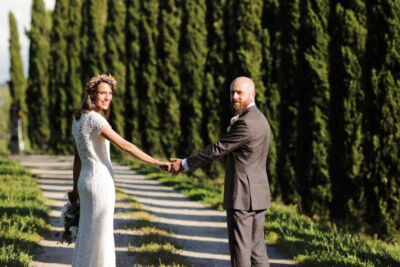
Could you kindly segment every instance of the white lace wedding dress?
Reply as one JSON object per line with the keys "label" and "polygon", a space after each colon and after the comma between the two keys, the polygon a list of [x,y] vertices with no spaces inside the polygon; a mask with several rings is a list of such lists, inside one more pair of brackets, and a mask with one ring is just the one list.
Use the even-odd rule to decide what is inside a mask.
{"label": "white lace wedding dress", "polygon": [[72,126],[73,137],[81,160],[82,167],[78,183],[78,188],[80,200],[80,218],[77,238],[73,255],[72,267],[111,267],[115,266],[115,250],[113,230],[113,219],[115,200],[115,192],[112,167],[110,157],[109,148],[110,144],[108,140],[103,137],[99,133],[105,127],[110,127],[110,125],[104,117],[96,112],[92,111],[87,113],[83,113],[79,120],[74,120]]}

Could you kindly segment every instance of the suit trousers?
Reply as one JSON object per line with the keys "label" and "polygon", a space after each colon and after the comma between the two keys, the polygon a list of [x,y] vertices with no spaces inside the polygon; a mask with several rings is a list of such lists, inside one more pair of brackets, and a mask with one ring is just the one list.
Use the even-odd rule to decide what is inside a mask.
{"label": "suit trousers", "polygon": [[229,209],[227,212],[227,218],[229,241],[229,245],[231,260],[231,267],[248,267],[252,266],[263,267],[269,267],[269,262],[264,237],[265,210],[250,211]]}

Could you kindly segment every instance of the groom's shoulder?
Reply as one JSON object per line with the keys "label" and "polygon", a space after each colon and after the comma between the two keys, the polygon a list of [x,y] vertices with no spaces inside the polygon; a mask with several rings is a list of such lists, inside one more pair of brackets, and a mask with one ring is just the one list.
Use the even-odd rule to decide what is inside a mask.
{"label": "groom's shoulder", "polygon": [[264,127],[269,125],[268,121],[265,115],[255,106],[253,106],[246,115],[243,119],[246,121],[250,128],[251,127],[255,127],[253,126],[260,127],[260,126]]}
{"label": "groom's shoulder", "polygon": [[240,119],[245,120],[249,120],[250,118],[250,120],[256,117],[257,117],[257,116],[260,112],[258,108],[255,106],[253,106],[249,108],[242,114],[244,115],[240,116]]}

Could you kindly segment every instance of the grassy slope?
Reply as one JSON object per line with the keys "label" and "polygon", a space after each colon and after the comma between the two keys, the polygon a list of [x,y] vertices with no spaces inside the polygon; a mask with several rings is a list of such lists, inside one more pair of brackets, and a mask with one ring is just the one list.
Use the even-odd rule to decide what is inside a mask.
{"label": "grassy slope", "polygon": [[[299,262],[304,266],[377,266],[381,267],[386,266],[400,266],[400,245],[397,243],[392,244],[377,240],[371,237],[347,233],[338,229],[333,226],[329,226],[316,222],[309,218],[301,215],[297,213],[294,207],[289,207],[278,203],[274,203],[272,208],[268,210],[266,222],[266,239],[267,243],[275,245]],[[122,159],[123,163],[128,164],[135,170],[144,174],[153,179],[157,179],[162,183],[173,187],[180,190],[192,199],[198,201],[208,204],[213,207],[218,209],[222,209],[222,185],[216,184],[205,179],[199,180],[181,174],[176,177],[145,164],[129,159]]]}
{"label": "grassy slope", "polygon": [[25,168],[13,161],[0,156],[0,242],[1,246],[0,251],[0,266],[10,266],[14,267],[23,266],[27,266],[31,259],[31,255],[34,249],[38,247],[37,243],[42,239],[41,235],[43,235],[48,228],[46,221],[47,217],[47,209],[43,203],[42,194],[36,183],[36,177]]}

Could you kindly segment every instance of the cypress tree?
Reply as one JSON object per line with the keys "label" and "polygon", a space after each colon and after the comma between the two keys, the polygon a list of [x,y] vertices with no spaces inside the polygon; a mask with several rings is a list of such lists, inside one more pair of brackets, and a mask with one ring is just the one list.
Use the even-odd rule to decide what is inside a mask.
{"label": "cypress tree", "polygon": [[105,61],[104,63],[105,46],[103,37],[103,33],[105,22],[103,17],[105,10],[103,7],[104,0],[83,0],[82,13],[82,31],[81,35],[82,45],[81,61],[82,67],[82,77],[84,84],[92,77],[105,72]]}
{"label": "cypress tree", "polygon": [[[268,80],[266,76],[268,72],[272,71],[272,66],[267,66],[272,62],[267,62],[270,52],[270,36],[268,30],[262,28],[264,8],[264,1],[259,0],[255,1],[245,0],[247,1],[238,0],[229,2],[230,10],[229,14],[231,22],[229,26],[230,46],[227,48],[231,51],[228,60],[231,66],[230,74],[235,77],[244,75],[253,79],[256,89],[256,100],[258,108],[264,113],[269,121],[272,130],[273,138],[271,139],[268,160],[268,172],[273,182],[270,186],[275,187],[276,180],[276,144],[274,131],[277,127],[276,122],[276,106],[278,101],[276,92],[272,87],[267,90],[264,84],[264,80],[272,83],[272,79]],[[263,73],[263,66],[267,72]]]}
{"label": "cypress tree", "polygon": [[157,70],[157,66],[156,43],[158,35],[157,26],[159,5],[157,0],[141,0],[141,11],[142,17],[140,21],[139,31],[141,32],[140,37],[140,46],[147,49],[140,49],[140,55],[139,59],[140,63],[140,69],[138,78],[139,114],[140,118],[139,123],[141,129],[143,148],[151,154],[161,154],[160,133],[159,129],[160,119],[157,110],[158,101],[159,96],[156,88]]}
{"label": "cypress tree", "polygon": [[363,195],[362,179],[360,169],[363,158],[362,145],[362,105],[363,101],[362,78],[362,66],[365,49],[366,33],[365,25],[366,21],[364,1],[354,0],[352,1],[345,1],[331,2],[330,31],[331,38],[330,45],[330,68],[329,79],[331,90],[330,113],[330,134],[332,142],[329,161],[332,190],[331,217],[355,226],[362,224],[362,213],[367,207],[361,206]]}
{"label": "cypress tree", "polygon": [[180,111],[179,100],[181,87],[178,70],[179,58],[178,52],[179,44],[181,21],[181,16],[179,7],[180,1],[174,0],[160,1],[159,30],[159,40],[157,46],[157,70],[158,74],[157,85],[160,97],[159,108],[159,117],[163,119],[160,123],[161,143],[164,152],[167,157],[176,156],[179,146],[179,138],[181,138],[180,123]]}
{"label": "cypress tree", "polygon": [[225,113],[229,110],[229,106],[225,108],[222,104],[223,99],[229,99],[230,95],[229,90],[229,85],[227,89],[226,84],[230,84],[230,80],[226,79],[226,74],[225,53],[226,49],[225,34],[224,8],[226,4],[226,0],[219,0],[217,1],[207,0],[206,4],[207,6],[206,20],[207,32],[207,46],[208,48],[205,67],[205,89],[202,96],[204,120],[203,121],[203,141],[208,144],[215,142],[221,135],[226,133],[226,125],[221,124],[221,115]]}
{"label": "cypress tree", "polygon": [[299,91],[298,95],[299,103],[299,109],[298,140],[299,148],[297,156],[297,172],[299,188],[302,198],[302,205],[303,211],[307,214],[312,214],[327,215],[331,198],[328,168],[328,160],[329,138],[327,121],[328,117],[329,92],[328,73],[328,17],[329,7],[327,2],[323,0],[314,1],[310,0],[305,0],[300,3],[301,16],[300,17],[300,30],[299,41],[300,59],[299,57],[300,76],[298,82]]}
{"label": "cypress tree", "polygon": [[[67,27],[67,62],[68,69],[66,81],[66,94],[68,98],[68,103],[66,106],[66,118],[71,120],[74,112],[76,110],[80,107],[83,97],[83,86],[81,72],[82,74],[81,61],[81,43],[80,36],[81,32],[82,14],[81,10],[82,8],[82,0],[69,0]],[[67,122],[67,132],[71,134],[71,129],[72,123]]]}
{"label": "cypress tree", "polygon": [[267,169],[271,190],[274,196],[281,196],[277,168],[279,140],[279,107],[280,97],[278,87],[278,83],[277,70],[279,63],[277,55],[279,30],[276,26],[280,24],[277,23],[279,8],[279,2],[275,0],[271,1],[264,1],[264,4],[262,16],[262,68],[262,78],[265,88],[265,110],[272,132],[272,137],[269,148],[268,162]]}
{"label": "cypress tree", "polygon": [[[229,106],[224,105],[226,101],[230,98],[228,82],[226,78],[225,52],[226,48],[225,33],[224,8],[226,4],[226,0],[209,0],[206,1],[207,9],[206,17],[207,35],[207,45],[208,49],[206,58],[205,69],[205,80],[203,94],[201,99],[203,112],[202,129],[202,138],[205,144],[215,143],[219,137],[226,134],[226,126],[229,125],[222,120],[230,110]],[[205,170],[209,177],[215,177],[223,175],[223,170],[221,162],[217,161],[209,165]]]}
{"label": "cypress tree", "polygon": [[56,153],[66,153],[72,151],[72,139],[71,134],[68,130],[72,117],[67,115],[67,107],[68,103],[67,90],[68,71],[67,44],[67,24],[69,0],[57,0],[52,16],[52,29],[50,39],[51,54],[50,65],[50,81],[49,94],[51,95],[50,102],[50,120],[51,134],[50,143],[52,150]]}
{"label": "cypress tree", "polygon": [[365,137],[364,150],[365,160],[363,168],[365,179],[366,212],[364,220],[369,223],[371,232],[378,232],[382,238],[394,233],[400,228],[400,166],[398,161],[400,150],[400,108],[399,104],[400,94],[399,90],[400,82],[400,76],[398,70],[400,66],[400,5],[398,1],[383,0],[379,1],[366,1],[367,17],[367,33],[365,77],[365,112],[364,121]]}
{"label": "cypress tree", "polygon": [[[29,141],[27,135],[27,122],[28,122],[26,114],[27,110],[25,99],[26,87],[27,83],[24,74],[23,64],[20,52],[21,49],[19,39],[17,24],[14,14],[9,11],[9,17],[10,37],[9,41],[10,61],[10,79],[9,86],[12,99],[10,110],[11,134],[11,151],[14,153],[18,153],[25,150],[30,150]],[[18,127],[22,131],[22,135],[17,131]]]}
{"label": "cypress tree", "polygon": [[181,106],[181,123],[182,135],[181,154],[186,155],[196,152],[201,149],[204,144],[201,135],[201,123],[203,118],[202,111],[202,106],[200,100],[203,93],[204,79],[204,73],[207,51],[206,35],[207,36],[205,19],[206,9],[206,5],[205,0],[200,0],[196,2],[192,1],[183,1],[182,14],[182,33],[180,45],[180,62],[182,91]]}
{"label": "cypress tree", "polygon": [[234,43],[233,29],[235,21],[233,20],[234,15],[232,14],[233,2],[231,1],[225,1],[224,10],[223,8],[224,16],[223,22],[224,24],[224,42],[225,46],[224,51],[224,58],[225,70],[224,72],[226,76],[224,88],[224,92],[225,96],[220,99],[221,107],[222,109],[220,114],[221,118],[221,134],[225,134],[227,127],[230,123],[230,119],[232,118],[230,96],[230,87],[231,83],[235,77],[234,69],[233,54],[234,48],[235,41]]}
{"label": "cypress tree", "polygon": [[9,42],[10,64],[10,89],[11,95],[13,99],[13,106],[14,104],[20,107],[24,101],[23,94],[24,96],[26,81],[24,75],[22,58],[20,52],[21,49],[19,41],[19,36],[18,31],[17,22],[13,13],[9,11],[9,17],[10,37]]}
{"label": "cypress tree", "polygon": [[137,77],[139,70],[139,57],[140,53],[139,36],[139,30],[138,26],[140,21],[140,15],[139,0],[126,0],[126,7],[127,11],[126,18],[126,51],[127,57],[126,64],[126,79],[125,108],[125,137],[136,144],[141,146],[141,140],[139,124],[139,113],[138,86]]}
{"label": "cypress tree", "polygon": [[49,45],[49,26],[48,15],[43,0],[34,0],[32,4],[31,21],[31,29],[27,34],[30,40],[29,57],[29,84],[26,97],[27,97],[29,124],[28,126],[31,143],[33,149],[43,152],[47,149],[47,144],[50,136],[49,121],[48,115],[49,111],[48,86],[49,77],[48,73],[49,67],[50,46]]}
{"label": "cypress tree", "polygon": [[235,77],[244,75],[252,78],[255,84],[257,95],[257,100],[258,106],[265,114],[267,113],[265,95],[265,88],[262,82],[262,73],[261,69],[262,63],[262,55],[263,51],[262,44],[262,34],[263,34],[261,25],[263,6],[263,1],[259,0],[254,1],[246,0],[231,1],[232,9],[231,19],[233,24],[230,28],[233,39],[233,45],[231,53],[233,66],[232,73]]}
{"label": "cypress tree", "polygon": [[126,56],[125,45],[125,32],[124,32],[126,17],[126,12],[125,5],[123,0],[108,0],[108,10],[107,23],[105,27],[104,36],[106,48],[105,60],[106,64],[106,73],[112,73],[116,77],[118,84],[118,88],[116,93],[113,98],[111,108],[110,121],[113,128],[117,132],[122,135],[124,134],[124,109],[123,98],[125,94],[125,87],[126,67],[125,60]]}
{"label": "cypress tree", "polygon": [[279,12],[279,21],[278,25],[280,34],[279,39],[281,44],[278,49],[279,66],[277,67],[278,85],[280,92],[280,102],[279,110],[280,112],[279,137],[281,141],[278,156],[278,161],[277,168],[280,184],[280,189],[283,201],[288,204],[300,203],[301,198],[298,189],[297,177],[295,168],[297,156],[298,118],[298,110],[299,106],[298,99],[298,81],[299,77],[295,76],[299,68],[298,55],[300,19],[299,0],[294,1],[285,1],[281,2]]}

